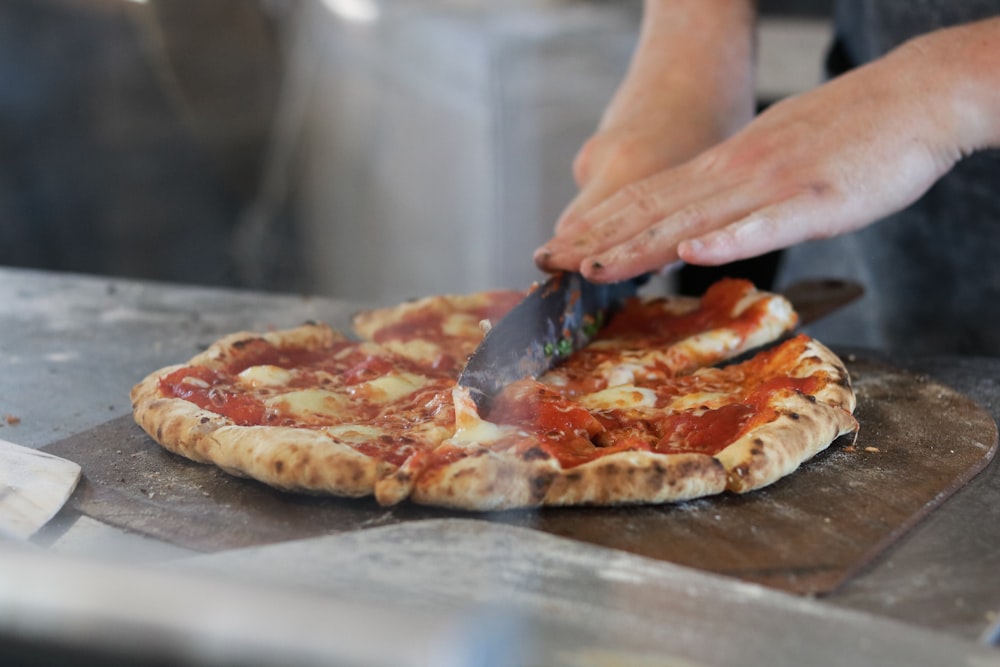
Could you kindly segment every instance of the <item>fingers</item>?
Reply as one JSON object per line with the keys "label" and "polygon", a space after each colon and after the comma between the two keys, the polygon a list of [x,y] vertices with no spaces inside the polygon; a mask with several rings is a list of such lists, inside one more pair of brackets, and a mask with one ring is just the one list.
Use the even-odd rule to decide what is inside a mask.
{"label": "fingers", "polygon": [[596,282],[616,282],[648,271],[652,271],[683,258],[678,254],[678,245],[685,239],[704,234],[705,230],[721,226],[745,214],[744,207],[738,203],[740,198],[732,196],[728,192],[693,204],[689,204],[651,224],[617,244],[584,257],[580,262],[579,269],[584,276]]}
{"label": "fingers", "polygon": [[752,213],[722,228],[694,238],[682,240],[677,245],[677,256],[687,262],[698,265],[719,265],[757,255],[794,243],[794,239],[783,242],[783,237],[789,236],[780,223],[782,212],[778,206]]}
{"label": "fingers", "polygon": [[[636,199],[637,194],[626,195],[635,200],[571,239],[549,242],[536,256],[555,268],[579,271],[593,282],[615,282],[657,269],[678,260],[697,265],[718,265],[751,257],[809,240],[831,236],[864,226],[866,218],[862,211],[852,211],[836,188],[826,185],[801,186],[782,190],[769,189],[758,181],[749,180],[730,188],[718,183],[717,188],[688,203],[677,195]],[[613,207],[610,201],[601,205],[598,210]],[[620,193],[614,200],[627,196]]]}
{"label": "fingers", "polygon": [[551,240],[536,251],[535,258],[541,267],[547,270],[559,269],[576,270],[584,259],[605,249],[613,247],[641,233],[655,221],[654,212],[665,204],[658,201],[665,196],[640,183],[628,187],[593,207],[584,215],[562,226]]}
{"label": "fingers", "polygon": [[831,236],[861,227],[865,223],[864,216],[854,215],[839,197],[824,189],[808,189],[784,200],[766,205],[726,225],[695,237],[678,241],[677,254],[683,261],[699,265],[719,265],[756,256],[803,242]]}
{"label": "fingers", "polygon": [[[657,269],[678,259],[677,245],[683,240],[699,236],[746,216],[757,202],[753,187],[724,187],[711,179],[695,179],[672,171],[624,189],[586,214],[579,228],[559,234],[536,252],[535,261],[545,270],[576,270],[595,281],[610,282],[628,278],[643,272]],[[682,192],[677,184],[685,184]]]}
{"label": "fingers", "polygon": [[555,225],[554,233],[556,237],[569,235],[586,226],[587,222],[586,213],[592,211],[601,203],[613,195],[616,189],[616,185],[600,183],[602,184],[583,188],[561,214]]}
{"label": "fingers", "polygon": [[559,217],[555,227],[555,235],[565,235],[587,227],[590,223],[589,213],[617,192],[629,184],[639,182],[677,163],[676,159],[667,152],[649,146],[650,142],[644,137],[631,132],[621,137],[619,133],[612,136],[596,135],[584,145],[573,164],[574,176],[581,190]]}

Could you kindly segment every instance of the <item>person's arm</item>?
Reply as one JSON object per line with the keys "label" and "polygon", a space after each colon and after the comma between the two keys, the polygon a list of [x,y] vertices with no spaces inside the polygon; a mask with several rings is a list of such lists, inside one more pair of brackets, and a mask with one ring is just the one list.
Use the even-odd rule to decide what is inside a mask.
{"label": "person's arm", "polygon": [[543,268],[579,270],[595,281],[612,281],[630,277],[680,259],[695,264],[722,264],[808,240],[833,236],[860,228],[912,203],[963,157],[986,147],[1000,147],[1000,26],[1000,17],[930,33],[912,40],[881,59],[847,73],[815,89],[772,106],[739,133],[688,162],[632,184],[582,215],[582,221],[571,234],[559,232],[541,251]]}
{"label": "person's arm", "polygon": [[754,116],[753,60],[755,9],[753,0],[645,0],[638,43],[626,75],[605,111],[596,132],[584,143],[572,167],[580,191],[557,222],[557,230],[572,227],[579,211],[583,213],[627,184],[683,162],[738,130]]}

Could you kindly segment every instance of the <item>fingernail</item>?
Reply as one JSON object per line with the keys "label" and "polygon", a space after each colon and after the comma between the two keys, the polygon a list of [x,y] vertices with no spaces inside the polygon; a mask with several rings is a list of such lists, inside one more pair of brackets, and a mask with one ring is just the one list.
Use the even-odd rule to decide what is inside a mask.
{"label": "fingernail", "polygon": [[681,241],[677,247],[677,252],[682,260],[696,256],[706,247],[703,241],[695,239]]}
{"label": "fingernail", "polygon": [[542,247],[535,252],[533,259],[537,267],[545,271],[551,271],[561,267],[557,265],[559,253],[547,247]]}

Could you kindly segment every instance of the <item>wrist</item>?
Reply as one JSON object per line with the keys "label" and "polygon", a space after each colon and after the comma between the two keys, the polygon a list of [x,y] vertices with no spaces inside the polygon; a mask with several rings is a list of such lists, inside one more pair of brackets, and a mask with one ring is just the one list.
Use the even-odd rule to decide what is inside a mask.
{"label": "wrist", "polygon": [[926,76],[927,84],[921,86],[918,92],[941,104],[942,118],[955,150],[962,156],[984,149],[1000,147],[1000,66],[1000,18],[993,18],[952,28],[944,29],[913,39],[898,50],[898,56],[914,58]]}
{"label": "wrist", "polygon": [[674,117],[685,112],[710,121],[719,127],[719,135],[731,134],[752,118],[755,109],[753,60],[755,9],[751,0],[646,0],[639,41],[627,74],[608,107],[601,124],[603,129],[634,117],[645,121],[658,115]]}

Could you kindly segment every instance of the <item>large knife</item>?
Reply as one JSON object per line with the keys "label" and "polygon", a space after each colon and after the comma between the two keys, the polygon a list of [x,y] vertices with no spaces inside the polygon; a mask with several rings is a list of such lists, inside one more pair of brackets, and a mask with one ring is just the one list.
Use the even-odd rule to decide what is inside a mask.
{"label": "large knife", "polygon": [[[559,273],[537,286],[486,334],[485,338],[470,358],[458,381],[459,386],[467,387],[480,410],[487,409],[491,398],[508,384],[522,378],[539,376],[588,343],[617,309],[648,280],[648,275],[615,284],[594,284],[575,273]],[[857,299],[864,291],[859,284],[838,279],[813,279],[796,283],[781,291],[799,315],[799,326],[804,326]],[[725,363],[731,363],[748,359],[761,350],[757,347]]]}
{"label": "large knife", "polygon": [[479,409],[487,408],[490,399],[506,385],[524,377],[539,376],[588,343],[613,314],[629,298],[636,295],[638,288],[648,280],[648,275],[617,283],[607,284],[592,284],[577,273],[557,273],[533,288],[510,312],[491,328],[480,345],[469,359],[457,383],[468,388]]}

